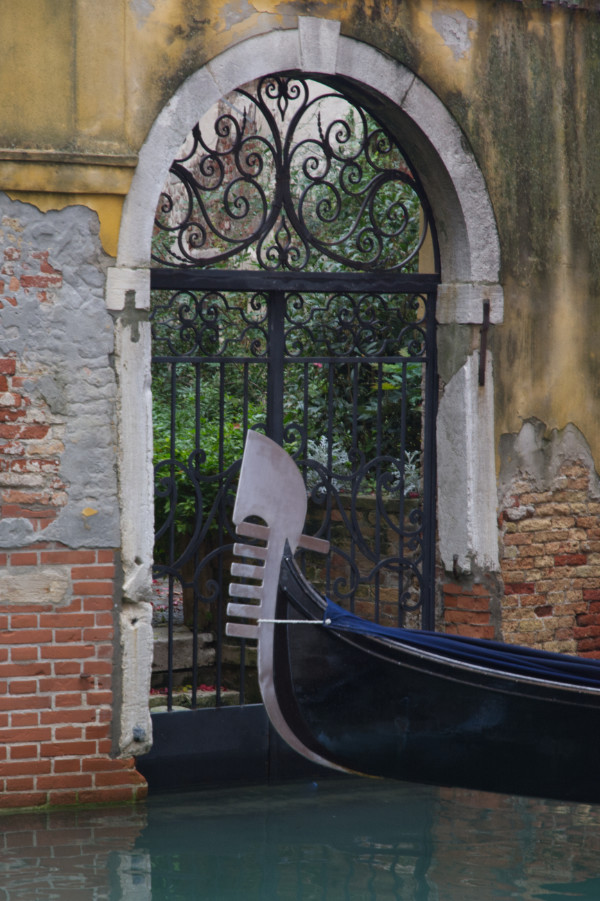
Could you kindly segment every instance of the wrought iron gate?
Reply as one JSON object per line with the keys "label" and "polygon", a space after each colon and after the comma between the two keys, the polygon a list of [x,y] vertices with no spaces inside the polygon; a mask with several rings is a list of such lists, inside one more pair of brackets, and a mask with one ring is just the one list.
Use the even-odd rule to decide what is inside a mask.
{"label": "wrought iron gate", "polygon": [[172,168],[156,220],[152,282],[153,375],[156,479],[156,579],[164,584],[168,627],[168,706],[172,704],[177,668],[174,647],[178,588],[182,594],[183,617],[194,636],[186,669],[191,707],[196,707],[206,681],[215,686],[217,706],[231,697],[240,703],[256,700],[250,643],[225,644],[223,621],[234,532],[230,518],[244,437],[250,427],[264,432],[290,450],[303,470],[310,498],[308,531],[330,539],[334,550],[326,562],[304,557],[301,565],[331,598],[384,623],[432,626],[435,517],[435,292],[438,275],[413,272],[430,226],[426,199],[414,172],[394,138],[363,109],[335,87],[293,75],[277,75],[240,89],[222,102],[210,122],[199,122]]}

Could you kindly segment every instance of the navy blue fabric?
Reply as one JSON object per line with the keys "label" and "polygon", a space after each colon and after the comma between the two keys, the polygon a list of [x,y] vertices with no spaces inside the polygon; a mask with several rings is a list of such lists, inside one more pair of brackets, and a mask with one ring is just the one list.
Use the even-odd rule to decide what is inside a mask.
{"label": "navy blue fabric", "polygon": [[513,674],[530,676],[563,683],[600,687],[600,661],[485,640],[425,631],[386,627],[363,619],[347,611],[328,599],[323,621],[326,628],[384,639],[403,644],[412,648],[433,652],[463,663],[487,667]]}

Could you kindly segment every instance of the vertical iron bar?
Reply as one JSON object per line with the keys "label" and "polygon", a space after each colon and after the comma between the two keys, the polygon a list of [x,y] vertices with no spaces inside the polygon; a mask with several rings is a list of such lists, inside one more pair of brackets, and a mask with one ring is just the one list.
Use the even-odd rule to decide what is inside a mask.
{"label": "vertical iron bar", "polygon": [[[199,561],[198,549],[194,548],[192,552],[193,578],[192,594],[193,598],[193,621],[192,636],[193,640],[192,653],[192,709],[196,709],[197,705],[198,677],[198,631],[199,609],[199,597],[198,580],[196,576],[196,571]],[[200,364],[196,363],[194,367],[195,385],[194,399],[195,403],[195,425],[194,444],[195,454],[194,467],[196,478],[199,482],[199,458],[201,443],[201,389],[202,385]],[[199,515],[204,519],[203,504]]]}
{"label": "vertical iron bar", "polygon": [[284,346],[285,295],[281,290],[268,293],[268,379],[267,402],[267,435],[279,445],[283,446],[284,436],[283,398],[284,392]]}
{"label": "vertical iron bar", "polygon": [[422,629],[433,630],[435,626],[434,591],[435,556],[435,517],[436,471],[435,424],[437,401],[437,373],[435,348],[436,334],[436,292],[430,292],[426,297],[426,329],[425,378],[424,453],[423,506],[424,531],[423,538]]}
{"label": "vertical iron bar", "polygon": [[[167,709],[171,712],[173,704],[173,692],[174,622],[174,577],[170,573],[169,578],[168,627],[167,658]],[[177,380],[176,363],[171,363],[170,393],[171,397],[170,424],[170,451],[171,465],[170,469],[171,479],[171,497],[174,497],[176,489],[175,475],[176,435],[176,410]],[[171,567],[175,561],[176,550],[175,545],[175,518],[173,518],[169,533],[169,563]]]}
{"label": "vertical iron bar", "polygon": [[[376,496],[376,503],[374,513],[374,551],[375,559],[381,559],[381,522],[380,503],[384,503],[380,493],[383,491],[381,463],[379,461],[376,470],[377,487]],[[383,389],[382,385],[383,365],[380,361],[377,365],[377,452],[378,459],[382,456],[383,412]],[[380,618],[380,572],[378,569],[374,578],[374,614],[375,622],[379,622]]]}
{"label": "vertical iron bar", "polygon": [[[219,369],[219,443],[218,468],[220,475],[218,486],[218,494],[220,498],[217,509],[218,546],[222,547],[223,543],[225,498],[223,490],[223,473],[225,468],[224,449],[225,417],[225,361],[218,363]],[[223,650],[223,609],[226,599],[218,595],[215,603],[216,611],[216,688],[215,707],[221,706],[222,658]],[[223,587],[222,555],[218,554],[218,580],[219,588]]]}
{"label": "vertical iron bar", "polygon": [[[398,556],[400,561],[404,561],[406,548],[405,539],[406,520],[405,493],[406,461],[406,440],[408,397],[407,385],[408,373],[408,362],[404,359],[401,364],[402,368],[401,409],[401,433],[399,463],[400,467],[399,514]],[[397,622],[398,626],[404,626],[404,612],[402,606],[402,598],[404,591],[405,574],[407,567],[400,565],[398,575],[398,603]]]}

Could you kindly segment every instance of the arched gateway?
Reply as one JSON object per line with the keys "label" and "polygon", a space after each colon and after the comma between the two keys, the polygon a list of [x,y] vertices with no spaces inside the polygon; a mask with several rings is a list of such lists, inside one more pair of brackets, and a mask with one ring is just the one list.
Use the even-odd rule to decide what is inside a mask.
{"label": "arched gateway", "polygon": [[[339,499],[337,510],[326,504],[318,527],[329,530],[333,513],[352,528],[354,545],[339,552],[348,565],[343,577],[367,584],[377,611],[394,572],[395,611],[418,608],[427,627],[433,627],[435,487],[437,477],[439,552],[445,567],[497,569],[491,358],[483,379],[475,352],[447,383],[438,411],[438,466],[434,468],[435,323],[480,324],[486,299],[491,302],[491,322],[502,317],[497,235],[483,179],[454,122],[434,95],[410,72],[372,48],[340,36],[338,23],[305,17],[297,29],[256,37],[224,53],[189,79],[160,114],[145,144],[123,215],[117,266],[109,274],[107,303],[118,314],[117,353],[121,395],[120,449],[124,563],[122,751],[143,750],[149,727],[146,705],[152,653],[148,600],[153,539],[150,370],[150,291],[159,290],[152,308],[155,370],[173,404],[169,449],[158,469],[166,495],[164,532],[171,550],[162,557],[163,571],[195,583],[201,602],[215,589],[199,576],[212,552],[206,541],[210,531],[227,542],[226,503],[233,466],[226,460],[225,403],[237,391],[228,381],[230,372],[244,401],[235,412],[241,432],[254,425],[290,447],[304,464],[317,508],[325,493]],[[173,518],[184,474],[197,501],[219,487],[216,504],[193,524],[188,538],[177,547]],[[218,479],[202,474],[207,451],[201,440],[208,385],[217,403]],[[375,492],[375,540],[365,543],[355,500],[366,487]],[[196,421],[194,445],[179,449],[175,410],[182,407],[182,385]],[[365,574],[364,557],[381,554],[391,528],[396,538],[387,575],[373,566]],[[417,451],[421,472],[420,497],[405,507]],[[428,232],[429,207],[433,214],[433,266],[424,266],[424,242]],[[414,436],[409,418],[422,409]],[[407,395],[412,374],[414,395],[412,411]],[[364,423],[376,436],[365,444]],[[369,403],[371,419],[360,419]],[[159,199],[170,168],[169,186]]]}

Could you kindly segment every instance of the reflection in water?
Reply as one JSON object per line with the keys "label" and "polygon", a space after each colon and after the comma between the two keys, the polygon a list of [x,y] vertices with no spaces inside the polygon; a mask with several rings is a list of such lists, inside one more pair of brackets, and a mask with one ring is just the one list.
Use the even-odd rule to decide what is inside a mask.
{"label": "reflection in water", "polygon": [[372,901],[494,901],[514,898],[523,901],[555,901],[600,898],[600,807],[375,781],[339,780],[320,783],[224,790],[153,798],[142,807],[7,816],[0,821],[0,901],[67,901],[73,899],[105,901],[188,901],[207,898],[211,901]]}

